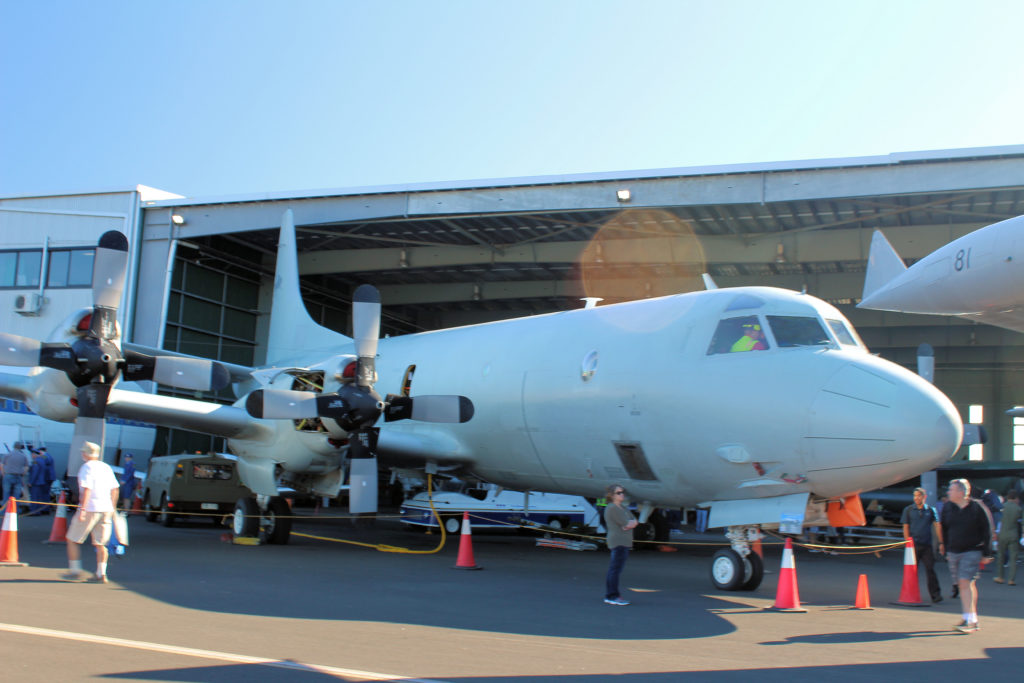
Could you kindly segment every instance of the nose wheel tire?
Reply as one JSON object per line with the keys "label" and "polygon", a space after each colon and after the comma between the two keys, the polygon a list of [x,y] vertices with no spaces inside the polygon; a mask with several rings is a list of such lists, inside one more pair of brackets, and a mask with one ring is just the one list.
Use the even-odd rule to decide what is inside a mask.
{"label": "nose wheel tire", "polygon": [[749,591],[757,590],[762,581],[764,573],[764,564],[762,558],[754,552],[750,552],[744,559],[745,568],[749,568],[749,572],[745,572],[745,576],[744,580],[740,586],[740,590]]}
{"label": "nose wheel tire", "polygon": [[743,560],[737,552],[730,548],[724,548],[717,551],[713,557],[710,572],[711,579],[716,588],[720,590],[732,591],[737,590],[744,581],[745,575]]}

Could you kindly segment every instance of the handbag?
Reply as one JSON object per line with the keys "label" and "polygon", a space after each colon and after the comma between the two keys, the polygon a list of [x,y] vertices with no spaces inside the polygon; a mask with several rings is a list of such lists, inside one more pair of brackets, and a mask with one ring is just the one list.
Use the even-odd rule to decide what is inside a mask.
{"label": "handbag", "polygon": [[113,517],[114,534],[117,540],[121,545],[128,546],[129,544],[129,534],[128,530],[127,517],[125,513],[115,513]]}

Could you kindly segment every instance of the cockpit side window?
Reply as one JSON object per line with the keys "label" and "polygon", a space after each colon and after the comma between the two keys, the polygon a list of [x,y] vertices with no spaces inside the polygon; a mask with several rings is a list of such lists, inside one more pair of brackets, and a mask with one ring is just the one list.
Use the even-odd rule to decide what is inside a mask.
{"label": "cockpit side window", "polygon": [[780,348],[803,346],[827,346],[833,344],[819,321],[816,317],[793,316],[767,316],[770,325],[776,341]]}
{"label": "cockpit side window", "polygon": [[720,320],[706,355],[711,355],[727,353],[765,350],[769,349],[769,343],[765,336],[761,321],[757,316],[742,316]]}
{"label": "cockpit side window", "polygon": [[834,319],[828,319],[827,321],[832,331],[842,346],[859,346],[858,341],[847,327],[842,320]]}

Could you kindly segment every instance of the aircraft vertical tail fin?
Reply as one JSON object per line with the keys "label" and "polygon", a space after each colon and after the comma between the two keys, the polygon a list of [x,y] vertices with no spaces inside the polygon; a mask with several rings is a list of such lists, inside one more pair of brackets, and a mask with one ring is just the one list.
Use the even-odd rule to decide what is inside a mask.
{"label": "aircraft vertical tail fin", "polygon": [[873,235],[869,253],[867,269],[862,296],[862,301],[867,299],[872,295],[901,274],[907,269],[902,259],[880,230],[875,230]]}
{"label": "aircraft vertical tail fin", "polygon": [[350,338],[320,325],[311,318],[302,299],[299,280],[296,234],[292,209],[288,209],[283,213],[279,240],[268,338],[267,363],[272,364],[283,359],[321,350],[338,353],[341,346],[353,343]]}

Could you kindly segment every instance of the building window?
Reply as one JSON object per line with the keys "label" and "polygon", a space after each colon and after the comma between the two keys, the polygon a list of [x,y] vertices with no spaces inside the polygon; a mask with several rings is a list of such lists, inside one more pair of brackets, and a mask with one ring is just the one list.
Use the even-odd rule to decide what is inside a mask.
{"label": "building window", "polygon": [[[93,263],[95,248],[90,248],[54,250],[48,253],[47,288],[91,288]],[[40,268],[42,261],[42,249],[10,251],[0,252],[0,288],[38,288],[40,283]]]}
{"label": "building window", "polygon": [[55,250],[49,253],[49,264],[47,274],[47,288],[84,288],[91,287],[93,264],[95,251],[92,247],[87,249]]}
{"label": "building window", "polygon": [[0,252],[0,288],[35,288],[39,286],[40,267],[42,260],[42,250],[33,250],[11,251]]}
{"label": "building window", "polygon": [[1024,418],[1018,417],[1013,417],[1013,461],[1024,461]]}
{"label": "building window", "polygon": [[[970,405],[968,409],[968,422],[971,424],[983,425],[984,419],[984,407],[981,405]],[[984,444],[973,444],[968,447],[968,460],[973,461],[982,461],[984,456]]]}

